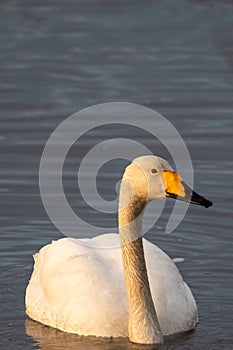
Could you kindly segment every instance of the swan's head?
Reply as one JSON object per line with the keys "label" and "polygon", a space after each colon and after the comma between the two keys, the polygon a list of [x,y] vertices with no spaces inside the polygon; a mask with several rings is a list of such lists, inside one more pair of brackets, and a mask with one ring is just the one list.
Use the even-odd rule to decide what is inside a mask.
{"label": "swan's head", "polygon": [[168,197],[184,201],[203,206],[207,208],[212,205],[212,202],[199,195],[188,187],[184,182],[181,176],[176,172],[172,168],[167,161],[157,156],[144,156],[134,159],[133,161],[126,169],[122,180],[130,184],[131,195],[141,198],[146,202],[158,198],[164,198]]}

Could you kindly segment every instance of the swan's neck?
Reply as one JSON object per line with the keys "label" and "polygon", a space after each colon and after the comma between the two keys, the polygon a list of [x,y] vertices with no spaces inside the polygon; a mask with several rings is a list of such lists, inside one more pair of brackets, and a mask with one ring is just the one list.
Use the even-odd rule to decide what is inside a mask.
{"label": "swan's neck", "polygon": [[163,339],[153,302],[149,284],[144,253],[142,238],[142,223],[143,211],[147,202],[142,197],[133,195],[130,199],[129,196],[130,191],[127,187],[127,183],[122,183],[121,187],[119,205],[119,229],[123,262],[129,308],[129,339],[134,342],[148,344],[161,343]]}

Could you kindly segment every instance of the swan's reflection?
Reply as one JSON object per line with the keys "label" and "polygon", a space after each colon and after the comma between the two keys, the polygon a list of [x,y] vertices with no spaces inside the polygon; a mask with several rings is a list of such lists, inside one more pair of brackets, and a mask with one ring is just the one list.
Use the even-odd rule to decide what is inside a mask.
{"label": "swan's reflection", "polygon": [[162,347],[153,345],[154,346],[146,345],[134,344],[128,341],[127,339],[117,338],[112,339],[108,338],[102,338],[87,336],[81,336],[74,334],[63,332],[57,329],[50,327],[44,325],[27,318],[25,322],[26,332],[29,336],[33,338],[38,344],[37,350],[151,350],[162,349]]}

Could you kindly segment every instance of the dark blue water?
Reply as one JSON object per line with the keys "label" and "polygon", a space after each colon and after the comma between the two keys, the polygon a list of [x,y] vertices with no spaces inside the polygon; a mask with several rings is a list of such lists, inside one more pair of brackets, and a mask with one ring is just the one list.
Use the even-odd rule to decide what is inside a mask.
{"label": "dark blue water", "polygon": [[[58,124],[71,114],[84,107],[103,102],[118,101],[133,102],[153,108],[164,115],[177,129],[184,139],[193,160],[196,190],[214,202],[214,207],[207,209],[191,206],[184,220],[173,234],[163,234],[169,214],[168,207],[158,222],[160,229],[148,233],[147,238],[158,245],[172,257],[185,257],[185,262],[178,265],[185,279],[191,287],[197,301],[201,321],[193,332],[169,339],[159,349],[232,349],[232,294],[233,285],[232,240],[232,172],[233,58],[233,3],[229,1],[118,1],[38,1],[1,1],[0,10],[0,116],[1,120],[0,137],[0,197],[1,245],[0,300],[1,304],[0,323],[0,346],[4,349],[147,349],[123,339],[106,340],[66,334],[26,319],[24,308],[24,294],[32,269],[32,254],[50,241],[62,236],[51,223],[43,207],[39,192],[38,171],[41,154],[46,141]],[[70,180],[67,184],[67,192],[71,194],[75,186]],[[105,189],[111,188],[112,182],[104,178]],[[70,166],[76,162],[75,155],[70,155]],[[105,135],[100,132],[95,136],[100,142]]]}

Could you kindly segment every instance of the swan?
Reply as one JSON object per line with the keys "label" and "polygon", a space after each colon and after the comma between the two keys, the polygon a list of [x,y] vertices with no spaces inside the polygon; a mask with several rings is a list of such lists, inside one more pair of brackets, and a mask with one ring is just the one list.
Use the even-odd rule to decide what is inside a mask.
{"label": "swan", "polygon": [[[130,341],[143,344],[151,344],[162,343],[165,336],[190,330],[195,327],[198,316],[196,302],[188,285],[184,282],[180,273],[173,261],[160,249],[142,237],[142,221],[145,208],[148,202],[155,199],[169,197],[208,207],[213,203],[191,190],[183,181],[180,175],[174,171],[167,161],[157,156],[143,156],[134,159],[125,170],[121,183],[119,199],[118,218],[119,234],[104,234],[91,239],[91,245],[80,244],[80,240],[69,238],[62,238],[43,247],[34,257],[34,270],[26,290],[25,302],[27,315],[34,320],[66,332],[76,333],[80,335],[92,335],[104,337],[129,337]],[[106,249],[100,248],[107,245],[112,248]],[[85,244],[89,239],[82,239]]]}

